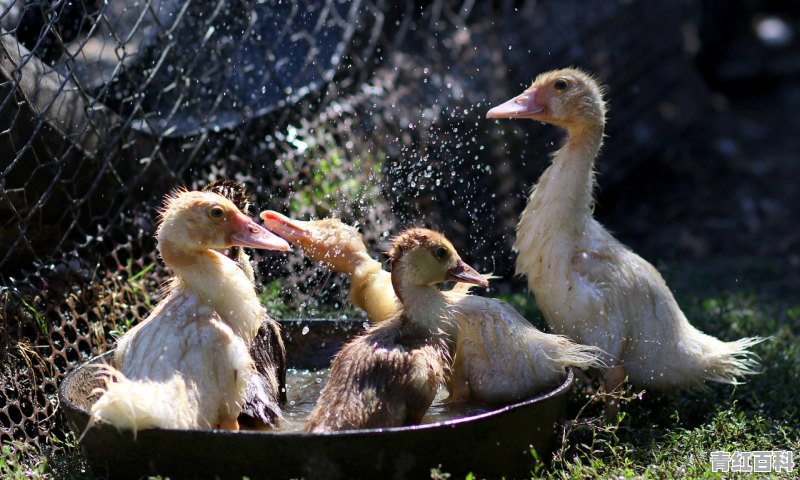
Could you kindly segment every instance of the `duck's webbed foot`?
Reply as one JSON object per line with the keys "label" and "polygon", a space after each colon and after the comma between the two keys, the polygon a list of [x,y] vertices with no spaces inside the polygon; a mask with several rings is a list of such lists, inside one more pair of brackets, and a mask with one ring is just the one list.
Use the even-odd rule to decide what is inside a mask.
{"label": "duck's webbed foot", "polygon": [[624,386],[625,375],[623,367],[617,366],[608,370],[605,375],[604,386],[605,394],[608,395],[605,408],[605,412],[606,420],[616,419],[619,413],[620,405],[619,397],[617,394],[621,392]]}

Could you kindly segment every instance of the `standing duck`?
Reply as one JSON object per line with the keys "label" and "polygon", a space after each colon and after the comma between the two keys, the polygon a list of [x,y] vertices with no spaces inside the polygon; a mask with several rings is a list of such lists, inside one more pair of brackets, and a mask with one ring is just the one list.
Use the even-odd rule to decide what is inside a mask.
{"label": "standing duck", "polygon": [[306,431],[317,432],[402,426],[419,423],[431,404],[440,385],[444,384],[446,371],[450,362],[450,334],[454,328],[451,309],[443,293],[436,288],[435,283],[451,280],[486,286],[488,282],[461,259],[450,242],[444,236],[429,230],[416,228],[407,230],[394,238],[388,254],[392,265],[391,280],[402,307],[396,315],[372,328],[365,334],[346,345],[333,361],[330,378],[305,426]]}
{"label": "standing duck", "polygon": [[[452,402],[471,400],[492,403],[505,403],[526,398],[559,384],[566,374],[566,368],[572,366],[580,368],[603,367],[602,352],[599,348],[576,344],[565,337],[540,332],[507,303],[497,299],[468,295],[466,287],[473,284],[460,283],[452,290],[442,292],[452,310],[452,318],[457,327],[452,369],[446,382]],[[358,293],[349,292],[353,303],[365,310],[374,324],[397,312],[400,306],[391,284],[391,274],[381,269],[381,264],[368,255],[361,236],[356,229],[336,219],[301,221],[290,219],[276,212],[266,211],[259,214],[269,229],[301,249],[314,259],[323,262],[335,271],[345,273],[367,271],[371,273],[352,282]]]}
{"label": "standing duck", "polygon": [[91,423],[102,422],[133,431],[156,427],[193,429],[210,428],[238,429],[238,417],[254,367],[248,350],[265,314],[250,280],[236,263],[218,251],[235,246],[287,251],[290,245],[247,217],[230,201],[216,193],[179,191],[166,198],[157,233],[159,253],[174,275],[168,287],[168,294],[153,310],[147,318],[120,339],[115,355],[117,369],[105,368],[110,375],[100,398],[91,408]]}
{"label": "standing duck", "polygon": [[[606,110],[602,87],[589,75],[577,69],[562,69],[541,74],[522,94],[489,111],[486,118],[525,118],[548,123],[566,130],[568,138],[533,189],[518,225],[514,249],[518,254],[515,272],[528,277],[528,284],[547,322],[554,330],[579,342],[600,347],[612,356],[611,368],[605,373],[605,387],[609,392],[621,385],[626,376],[634,386],[665,390],[699,387],[708,381],[736,384],[740,377],[753,373],[757,364],[749,348],[763,339],[753,337],[731,342],[723,342],[694,328],[687,320],[661,276],[653,266],[620,243],[593,218],[594,163],[603,142]],[[607,411],[612,415],[618,406],[608,404]]]}
{"label": "standing duck", "polygon": [[[255,369],[248,383],[246,396],[239,419],[240,427],[250,429],[276,429],[281,418],[281,405],[286,404],[286,352],[278,323],[269,316],[264,309],[264,315],[261,320],[261,325],[249,348],[250,354],[254,361]],[[244,185],[230,180],[221,179],[208,184],[203,190],[221,195],[231,201],[242,213],[247,214],[250,207],[250,198]],[[255,285],[255,274],[249,257],[241,246],[234,245],[220,251],[238,264],[253,286]]]}

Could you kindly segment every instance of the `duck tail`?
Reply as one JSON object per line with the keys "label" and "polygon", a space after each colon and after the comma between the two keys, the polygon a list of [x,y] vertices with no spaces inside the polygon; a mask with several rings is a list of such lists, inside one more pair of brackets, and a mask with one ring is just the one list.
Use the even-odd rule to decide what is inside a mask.
{"label": "duck tail", "polygon": [[548,352],[548,356],[552,361],[565,367],[576,367],[582,369],[596,368],[603,370],[607,368],[608,364],[606,360],[607,355],[605,351],[598,347],[580,344],[574,342],[568,338],[563,336],[558,336],[557,347]]}
{"label": "duck tail", "polygon": [[90,408],[90,421],[87,429],[98,423],[106,423],[114,426],[119,430],[125,429],[132,430],[135,436],[137,431],[152,428],[188,428],[192,420],[183,412],[189,412],[189,397],[185,381],[180,375],[176,375],[167,382],[133,381],[127,378],[120,372],[109,365],[98,365],[98,375],[104,383],[103,387],[96,388],[92,393],[102,395]]}
{"label": "duck tail", "polygon": [[747,337],[732,342],[714,341],[703,342],[705,366],[704,371],[704,380],[732,384],[741,384],[740,378],[746,376],[760,373],[759,366],[759,357],[749,349],[753,346],[768,339],[761,337]]}

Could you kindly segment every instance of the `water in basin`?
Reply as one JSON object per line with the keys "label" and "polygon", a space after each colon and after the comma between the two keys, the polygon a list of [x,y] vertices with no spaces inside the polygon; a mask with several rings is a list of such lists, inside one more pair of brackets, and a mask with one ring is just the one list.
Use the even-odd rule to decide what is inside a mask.
{"label": "water in basin", "polygon": [[[330,375],[330,368],[316,370],[296,369],[287,369],[287,403],[284,409],[284,420],[279,431],[290,432],[301,431],[305,423]],[[448,404],[444,402],[448,395],[446,388],[440,388],[432,405],[423,419],[422,424],[433,423],[480,414],[488,411],[492,408],[483,404],[470,403]]]}

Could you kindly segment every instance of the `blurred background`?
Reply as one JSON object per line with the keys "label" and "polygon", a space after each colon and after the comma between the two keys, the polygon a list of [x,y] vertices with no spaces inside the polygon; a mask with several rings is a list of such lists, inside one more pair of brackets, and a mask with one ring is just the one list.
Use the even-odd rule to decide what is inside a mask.
{"label": "blurred background", "polygon": [[[386,238],[408,225],[424,225],[442,230],[471,264],[501,276],[490,294],[526,291],[513,277],[513,231],[529,192],[562,139],[561,131],[534,122],[484,120],[487,109],[521,92],[541,71],[575,65],[595,73],[609,88],[610,111],[606,142],[599,160],[596,215],[618,238],[663,270],[721,282],[767,285],[775,295],[798,299],[800,288],[800,162],[800,6],[790,2],[704,0],[667,2],[621,1],[439,1],[197,2],[173,0],[45,1],[0,0],[0,389],[0,439],[21,439],[52,448],[49,434],[62,428],[55,391],[61,376],[77,364],[113,346],[113,339],[147,315],[167,274],[154,249],[155,214],[164,194],[179,186],[199,188],[220,177],[244,182],[254,200],[251,215],[268,208],[302,219],[336,216],[359,226],[377,259]],[[321,316],[348,311],[345,280],[317,268],[297,253],[281,255],[254,256],[264,299],[275,316]]]}

